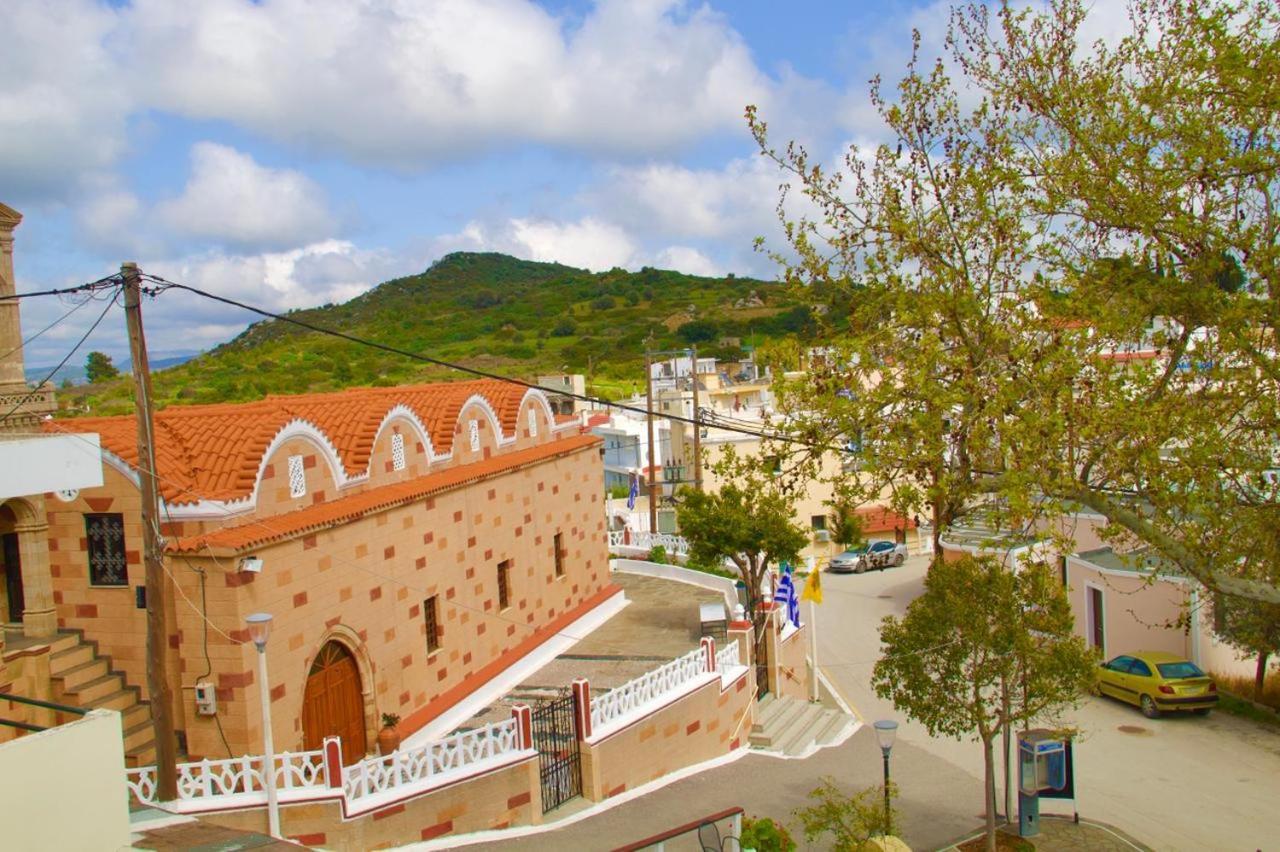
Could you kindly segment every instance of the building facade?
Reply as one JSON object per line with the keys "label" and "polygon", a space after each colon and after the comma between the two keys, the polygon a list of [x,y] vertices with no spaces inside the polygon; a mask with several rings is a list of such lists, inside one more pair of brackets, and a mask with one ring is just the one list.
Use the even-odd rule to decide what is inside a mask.
{"label": "building facade", "polygon": [[[401,734],[421,727],[610,595],[601,493],[600,440],[555,417],[543,393],[492,380],[278,397],[251,403],[170,408],[155,415],[169,614],[169,659],[179,739],[190,756],[222,757],[261,750],[260,689],[269,691],[277,750],[314,749],[329,734],[343,737],[345,761],[371,752],[384,713],[401,717]],[[50,507],[49,548],[59,628],[82,631],[145,698],[146,660],[140,498],[134,417],[75,421],[76,430],[101,434],[105,483]],[[270,684],[258,683],[256,653],[244,617],[259,611],[274,617],[267,653]]]}

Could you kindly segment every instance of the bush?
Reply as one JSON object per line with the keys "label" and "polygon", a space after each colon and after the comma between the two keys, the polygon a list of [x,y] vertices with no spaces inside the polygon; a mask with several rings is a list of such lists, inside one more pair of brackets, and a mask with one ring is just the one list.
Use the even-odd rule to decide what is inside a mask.
{"label": "bush", "polygon": [[669,560],[664,546],[657,545],[652,547],[647,556],[647,561],[662,564],[668,564]]}
{"label": "bush", "polygon": [[577,330],[577,324],[571,319],[566,317],[559,320],[551,330],[551,335],[557,337],[566,337],[574,335]]}
{"label": "bush", "polygon": [[616,307],[616,301],[614,297],[610,295],[603,295],[593,300],[590,304],[593,310],[608,310]]}
{"label": "bush", "polygon": [[740,846],[744,849],[754,849],[758,852],[792,852],[797,849],[797,845],[784,826],[776,823],[768,817],[756,818],[743,818]]}

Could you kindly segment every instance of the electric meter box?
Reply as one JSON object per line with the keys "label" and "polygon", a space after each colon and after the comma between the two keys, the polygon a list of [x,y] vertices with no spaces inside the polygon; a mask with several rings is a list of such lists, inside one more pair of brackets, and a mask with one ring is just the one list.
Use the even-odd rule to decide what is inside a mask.
{"label": "electric meter box", "polygon": [[217,715],[217,702],[214,684],[207,681],[196,682],[194,689],[197,715],[208,716]]}

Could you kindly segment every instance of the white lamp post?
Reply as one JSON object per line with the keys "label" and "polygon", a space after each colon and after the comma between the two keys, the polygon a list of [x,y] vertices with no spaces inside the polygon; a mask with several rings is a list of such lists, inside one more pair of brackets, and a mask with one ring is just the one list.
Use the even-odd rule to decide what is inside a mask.
{"label": "white lamp post", "polygon": [[258,651],[258,677],[260,684],[261,708],[263,724],[264,753],[263,758],[263,773],[268,805],[269,831],[271,837],[281,838],[275,771],[275,766],[270,704],[270,691],[265,650],[271,630],[272,616],[267,613],[254,613],[246,617],[249,634]]}
{"label": "white lamp post", "polygon": [[882,752],[884,780],[884,799],[886,834],[892,834],[890,796],[890,780],[889,761],[890,753],[895,741],[899,722],[892,720],[880,720],[873,723],[878,743]]}

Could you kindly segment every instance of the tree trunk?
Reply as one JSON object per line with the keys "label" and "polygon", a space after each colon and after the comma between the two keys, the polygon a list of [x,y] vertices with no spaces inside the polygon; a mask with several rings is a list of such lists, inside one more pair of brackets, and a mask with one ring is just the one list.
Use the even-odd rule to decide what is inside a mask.
{"label": "tree trunk", "polygon": [[996,803],[993,746],[992,740],[995,732],[983,738],[984,756],[984,780],[986,847],[987,852],[996,852],[996,828],[995,807]]}
{"label": "tree trunk", "polygon": [[1254,694],[1253,699],[1257,702],[1262,702],[1267,663],[1270,655],[1266,650],[1259,653],[1257,662],[1254,685]]}
{"label": "tree trunk", "polygon": [[1008,682],[1006,678],[1001,678],[1001,694],[1003,721],[1001,725],[1002,741],[1002,755],[1004,791],[1004,821],[1007,825],[1011,821],[1012,806],[1012,794],[1010,764],[1011,740],[1011,724],[1009,720],[1011,713],[1011,700]]}

